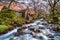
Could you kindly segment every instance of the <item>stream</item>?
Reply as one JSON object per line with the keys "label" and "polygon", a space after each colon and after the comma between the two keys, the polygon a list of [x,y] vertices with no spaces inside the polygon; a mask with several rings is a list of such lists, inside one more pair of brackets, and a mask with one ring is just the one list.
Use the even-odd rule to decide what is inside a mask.
{"label": "stream", "polygon": [[[22,25],[28,27],[28,26],[32,26],[35,27],[37,30],[39,26],[41,31],[43,32],[39,34],[35,34],[39,36],[41,36],[40,38],[39,37],[36,37],[36,38],[32,37],[32,35],[29,34],[20,35],[20,36],[14,36],[13,33],[17,32],[18,29],[19,29],[19,27],[17,27],[16,28],[8,32],[9,33],[3,34],[3,35],[0,35],[0,40],[9,40],[10,38],[13,38],[14,40],[51,40],[54,39],[54,40],[60,40],[60,36],[54,36],[54,38],[51,39],[51,38],[48,38],[48,36],[45,35],[51,34],[52,35],[56,34],[55,32],[51,32],[49,28],[53,27],[52,24],[48,24],[47,21],[45,21],[43,18],[35,21],[34,23],[26,24],[25,25]],[[27,33],[27,32],[31,32],[27,28],[25,31]],[[43,24],[43,23],[45,23]],[[46,24],[44,25],[44,24]],[[41,37],[43,37],[41,38]],[[46,25],[47,24],[47,25]],[[54,25],[55,26],[55,25]],[[51,26],[51,27],[50,27]]]}

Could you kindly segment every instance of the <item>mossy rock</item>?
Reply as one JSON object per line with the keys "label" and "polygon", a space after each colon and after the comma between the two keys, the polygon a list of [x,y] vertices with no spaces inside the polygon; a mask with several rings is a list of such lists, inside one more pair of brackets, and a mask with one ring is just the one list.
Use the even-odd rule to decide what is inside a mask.
{"label": "mossy rock", "polygon": [[0,34],[4,34],[4,33],[8,32],[8,26],[4,25],[0,25]]}
{"label": "mossy rock", "polygon": [[18,34],[23,35],[24,34],[23,29],[20,28],[17,30]]}

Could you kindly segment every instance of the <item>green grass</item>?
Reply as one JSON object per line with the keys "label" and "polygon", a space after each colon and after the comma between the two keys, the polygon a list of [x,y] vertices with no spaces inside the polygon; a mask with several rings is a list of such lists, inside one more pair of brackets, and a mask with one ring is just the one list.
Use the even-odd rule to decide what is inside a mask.
{"label": "green grass", "polygon": [[0,25],[0,32],[3,32],[8,29],[8,26],[4,25]]}

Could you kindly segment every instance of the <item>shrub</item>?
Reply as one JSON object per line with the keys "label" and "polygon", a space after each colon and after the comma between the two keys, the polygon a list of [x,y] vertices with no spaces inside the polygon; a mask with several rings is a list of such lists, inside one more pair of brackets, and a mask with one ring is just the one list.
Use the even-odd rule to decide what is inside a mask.
{"label": "shrub", "polygon": [[0,24],[6,25],[10,25],[14,26],[23,24],[24,22],[25,24],[25,20],[21,17],[16,15],[16,12],[12,10],[5,8],[7,9],[3,9],[0,13]]}

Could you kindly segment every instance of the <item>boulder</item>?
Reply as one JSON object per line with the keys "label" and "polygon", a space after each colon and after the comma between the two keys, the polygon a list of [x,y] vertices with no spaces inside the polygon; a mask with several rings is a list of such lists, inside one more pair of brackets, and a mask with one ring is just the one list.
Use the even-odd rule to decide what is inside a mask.
{"label": "boulder", "polygon": [[36,28],[32,27],[27,28],[32,31],[34,31],[34,29]]}
{"label": "boulder", "polygon": [[37,28],[34,32],[36,33],[40,33],[41,31],[38,29]]}
{"label": "boulder", "polygon": [[23,29],[21,29],[21,28],[17,30],[18,34],[23,35],[24,34]]}

